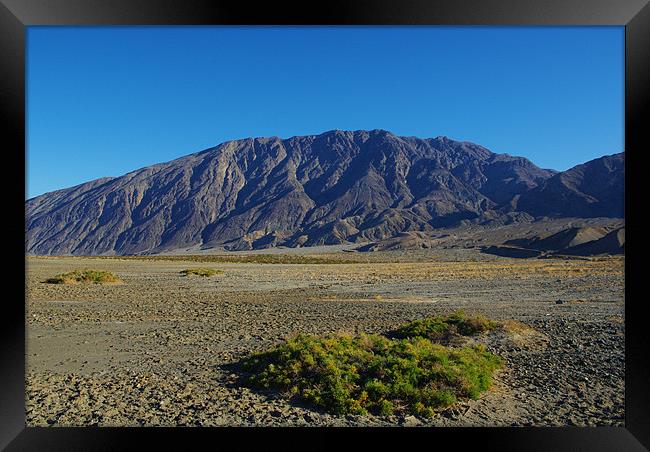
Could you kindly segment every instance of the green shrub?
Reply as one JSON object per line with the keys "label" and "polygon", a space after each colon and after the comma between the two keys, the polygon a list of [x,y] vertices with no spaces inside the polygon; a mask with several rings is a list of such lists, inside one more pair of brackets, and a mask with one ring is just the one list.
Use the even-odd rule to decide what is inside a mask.
{"label": "green shrub", "polygon": [[60,274],[46,280],[45,283],[56,284],[74,284],[83,283],[88,284],[92,283],[96,284],[117,283],[122,282],[115,274],[106,271],[90,270],[84,270],[82,271],[76,270],[71,272]]}
{"label": "green shrub", "polygon": [[189,269],[185,269],[180,272],[181,275],[186,276],[191,276],[193,275],[207,277],[214,276],[212,275],[223,273],[223,271],[206,268],[191,268]]}
{"label": "green shrub", "polygon": [[323,337],[301,334],[268,351],[251,355],[242,361],[242,368],[247,374],[243,379],[251,386],[263,389],[277,389],[336,414],[372,414],[386,415],[401,412],[430,416],[437,410],[453,404],[459,399],[474,398],[490,387],[492,373],[501,363],[501,358],[489,353],[482,346],[459,348],[446,347],[423,338],[391,339],[377,335],[331,335]]}
{"label": "green shrub", "polygon": [[438,342],[444,342],[458,336],[473,336],[493,329],[497,327],[497,323],[479,315],[471,317],[467,317],[463,311],[458,311],[446,317],[439,316],[431,317],[411,322],[389,333],[392,337],[401,338],[413,338],[418,337],[427,339]]}

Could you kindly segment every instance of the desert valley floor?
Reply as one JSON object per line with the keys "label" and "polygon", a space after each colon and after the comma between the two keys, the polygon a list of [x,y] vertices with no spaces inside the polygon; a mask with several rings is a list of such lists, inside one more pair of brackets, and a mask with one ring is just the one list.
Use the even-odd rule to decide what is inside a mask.
{"label": "desert valley floor", "polygon": [[[487,255],[473,249],[433,250],[362,253],[343,252],[312,254],[308,260],[289,256],[282,263],[198,262],[178,256],[163,261],[159,257],[129,258],[32,257],[26,258],[27,338],[26,414],[28,426],[69,425],[184,425],[223,426],[422,425],[435,426],[624,425],[624,261],[622,257],[579,259],[517,259]],[[249,353],[270,347],[293,333],[384,332],[404,322],[436,314],[446,314],[459,309],[501,320],[514,319],[530,326],[506,340],[487,345],[489,349],[505,358],[506,365],[497,375],[493,388],[474,401],[466,402],[429,419],[412,416],[335,416],[286,401],[281,395],[240,387],[232,364]],[[115,272],[125,283],[118,285],[52,285],[42,281],[59,273],[88,268]],[[224,270],[211,278],[179,276],[181,269],[198,266]]]}

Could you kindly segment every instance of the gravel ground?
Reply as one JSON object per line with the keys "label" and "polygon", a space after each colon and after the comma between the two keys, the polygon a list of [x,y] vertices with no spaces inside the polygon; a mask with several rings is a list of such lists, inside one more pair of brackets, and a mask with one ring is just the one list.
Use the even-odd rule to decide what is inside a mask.
{"label": "gravel ground", "polygon": [[[419,253],[418,262],[302,265],[276,264],[226,264],[146,260],[65,258],[27,258],[27,293],[27,422],[29,426],[68,425],[264,425],[427,426],[624,425],[624,284],[622,259],[587,260],[523,260],[483,257],[470,249],[440,255],[440,249],[427,261]],[[425,316],[449,313],[459,309],[501,320],[515,319],[529,326],[513,334],[497,333],[482,339],[490,350],[506,358],[506,367],[498,373],[493,388],[476,401],[465,402],[431,419],[408,416],[334,416],[285,400],[281,394],[259,392],[239,386],[235,363],[248,353],[265,349],[296,332],[385,332],[402,323]],[[125,283],[121,285],[53,285],[40,282],[58,273],[85,268],[114,271]],[[225,273],[211,278],[181,278],[179,270],[197,266],[221,269]],[[380,258],[390,262],[390,252]]]}

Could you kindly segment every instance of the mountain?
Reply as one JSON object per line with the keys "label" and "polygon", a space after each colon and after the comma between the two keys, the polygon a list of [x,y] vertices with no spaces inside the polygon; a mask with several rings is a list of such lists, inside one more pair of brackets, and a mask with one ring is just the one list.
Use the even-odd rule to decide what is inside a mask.
{"label": "mountain", "polygon": [[624,152],[614,155],[602,157],[574,167],[564,172],[556,174],[528,192],[524,193],[513,202],[516,210],[525,211],[535,216],[578,217],[624,217]]}
{"label": "mountain", "polygon": [[[333,130],[322,134],[281,139],[277,137],[236,140],[165,163],[149,166],[116,178],[105,178],[39,196],[26,201],[26,252],[32,254],[132,254],[161,252],[193,247],[239,250],[277,246],[306,246],[383,240],[411,230],[422,232],[470,221],[519,221],[521,203],[538,216],[566,208],[548,202],[554,186],[548,182],[565,174],[539,168],[525,158],[493,153],[479,145],[442,137],[432,138],[400,137],[384,130],[356,131]],[[598,171],[581,170],[569,178],[566,190],[579,199],[588,187],[598,187],[598,181],[589,181]],[[615,201],[600,193],[608,205]]]}

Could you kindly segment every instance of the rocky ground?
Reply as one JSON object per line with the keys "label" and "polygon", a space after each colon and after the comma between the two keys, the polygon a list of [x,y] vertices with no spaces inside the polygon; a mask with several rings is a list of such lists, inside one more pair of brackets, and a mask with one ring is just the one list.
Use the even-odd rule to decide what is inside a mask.
{"label": "rocky ground", "polygon": [[[378,262],[326,264],[249,264],[117,259],[60,258],[27,258],[27,380],[26,397],[27,423],[31,426],[62,425],[350,425],[518,426],[529,425],[624,425],[624,283],[622,258],[588,260],[512,259],[481,255],[472,249],[420,251],[415,262],[408,262],[408,253],[395,254],[401,262],[391,263],[393,254],[372,253]],[[431,419],[408,416],[333,416],[285,400],[280,394],[258,392],[239,386],[235,363],[250,352],[264,349],[296,332],[385,332],[402,323],[429,315],[448,313],[459,309],[501,320],[513,319],[527,325],[507,336],[486,338],[489,348],[507,360],[492,389],[476,401],[466,402]],[[120,285],[53,285],[40,282],[58,273],[87,268],[114,271],[125,283]],[[180,269],[199,266],[220,269],[225,273],[209,278],[179,276]]]}

